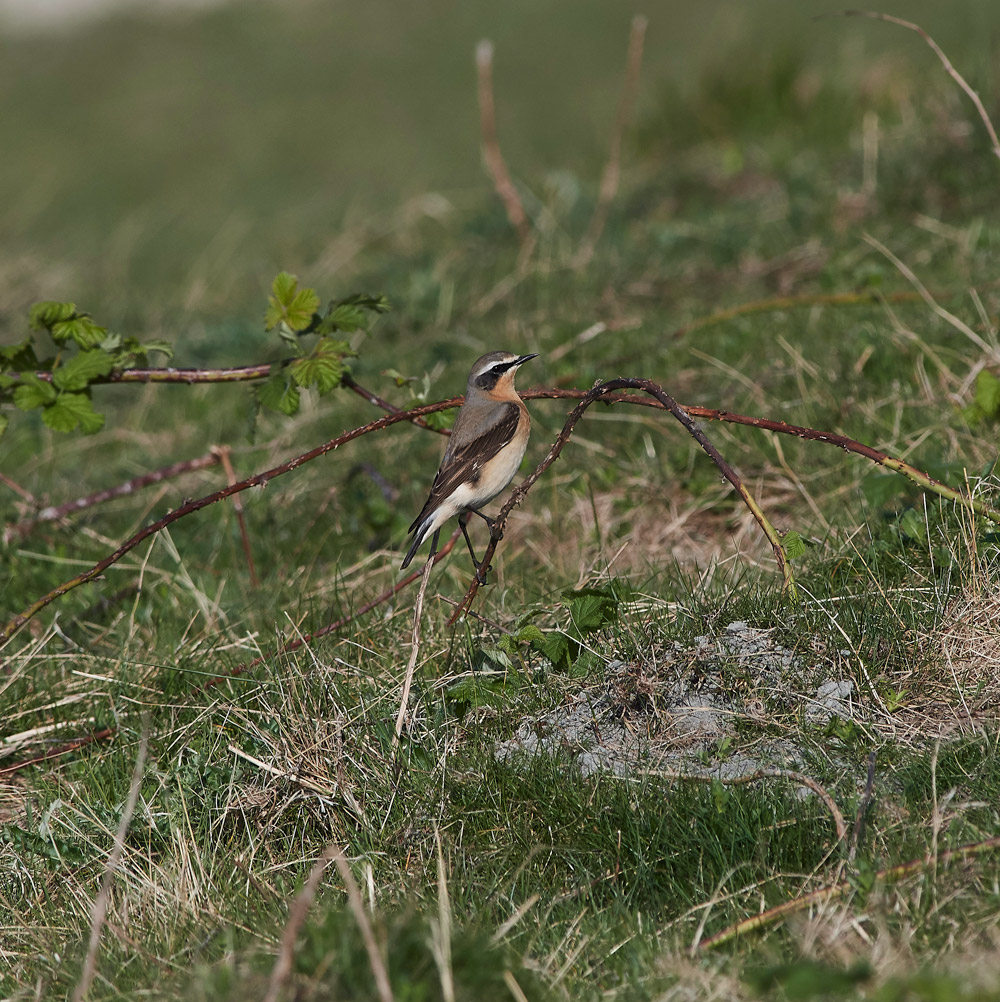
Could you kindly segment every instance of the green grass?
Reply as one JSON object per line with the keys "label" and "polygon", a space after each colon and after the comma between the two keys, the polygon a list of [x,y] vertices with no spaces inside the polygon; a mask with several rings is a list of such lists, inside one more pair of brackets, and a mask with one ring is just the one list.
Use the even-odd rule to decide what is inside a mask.
{"label": "green grass", "polygon": [[[82,972],[93,903],[126,799],[141,732],[149,727],[150,756],[112,894],[90,999],[263,998],[290,904],[326,843],[343,845],[386,958],[396,999],[482,998],[586,999],[758,998],[995,999],[996,853],[873,881],[876,871],[997,836],[998,528],[830,447],[715,422],[705,429],[781,531],[798,530],[810,544],[794,565],[803,600],[788,602],[758,529],[683,429],[656,410],[593,407],[560,458],[520,507],[470,619],[445,626],[469,579],[468,559],[457,551],[431,577],[408,730],[397,750],[392,737],[412,628],[413,590],[305,648],[286,643],[354,611],[395,582],[406,527],[423,498],[442,443],[414,426],[380,431],[243,497],[260,587],[253,587],[230,503],[187,517],[42,613],[2,652],[0,768],[108,727],[114,736],[0,778],[0,994],[13,999],[69,997]],[[0,168],[3,189],[20,193],[0,211],[0,338],[19,339],[33,299],[72,299],[121,332],[173,341],[178,365],[250,363],[282,355],[261,321],[273,273],[287,267],[327,298],[382,291],[395,309],[354,339],[354,378],[400,406],[409,398],[385,370],[428,379],[429,400],[458,393],[472,358],[498,345],[539,352],[521,384],[584,387],[619,374],[652,377],[682,402],[746,412],[852,435],[997,504],[997,421],[970,411],[978,371],[997,373],[996,162],[971,107],[915,35],[861,20],[806,21],[804,9],[771,2],[753,25],[733,10],[692,21],[669,2],[652,9],[639,117],[626,145],[624,181],[591,265],[571,265],[592,212],[629,29],[625,13],[592,3],[398,13],[245,5],[148,25],[126,18],[76,33],[2,41],[0,110],[19,140]],[[0,472],[52,504],[228,443],[239,476],[267,468],[377,415],[346,390],[306,403],[293,419],[261,414],[252,441],[247,387],[113,387],[94,390],[108,427],[95,437],[53,435],[34,414],[13,413]],[[582,776],[577,744],[534,758],[497,759],[497,744],[584,696],[603,706],[614,660],[627,662],[620,720],[665,738],[672,684],[695,678],[736,705],[732,730],[694,751],[684,768],[762,754],[823,784],[853,829],[871,751],[877,754],[875,794],[854,853],[837,843],[830,809],[785,778],[732,786],[669,777],[667,768]],[[4,549],[0,604],[4,620],[107,553],[149,520],[225,482],[217,467],[72,516]],[[298,937],[289,998],[378,998],[357,920],[331,867]],[[527,263],[479,165],[471,50],[481,36],[494,37],[500,138],[539,236]],[[991,5],[969,1],[946,19],[933,4],[912,9],[996,112]],[[798,661],[775,674],[697,651],[737,619],[764,630]],[[767,908],[848,880],[849,891],[696,956],[689,946]],[[569,411],[564,401],[535,401],[528,464],[540,460]],[[810,717],[817,686],[833,678],[853,682],[854,719]],[[886,245],[992,354],[933,311],[864,233]],[[0,485],[4,522],[28,512],[12,489]],[[582,585],[614,598],[588,614]]]}

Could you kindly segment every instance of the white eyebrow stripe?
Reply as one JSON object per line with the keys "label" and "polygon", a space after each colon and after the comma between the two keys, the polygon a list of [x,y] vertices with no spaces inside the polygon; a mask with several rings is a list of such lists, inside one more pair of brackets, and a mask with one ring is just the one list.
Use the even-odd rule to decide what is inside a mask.
{"label": "white eyebrow stripe", "polygon": [[511,355],[504,359],[499,359],[485,365],[481,368],[475,371],[473,378],[475,379],[493,370],[498,365],[504,365],[514,360],[517,356]]}

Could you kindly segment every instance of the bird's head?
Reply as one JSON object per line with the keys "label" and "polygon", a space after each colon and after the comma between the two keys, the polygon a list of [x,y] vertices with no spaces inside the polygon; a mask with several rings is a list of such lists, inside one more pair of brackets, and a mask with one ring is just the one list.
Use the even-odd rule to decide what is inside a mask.
{"label": "bird's head", "polygon": [[494,351],[481,356],[474,364],[470,372],[467,389],[467,396],[477,390],[503,396],[505,391],[513,394],[515,374],[520,365],[537,356],[537,353],[522,355],[501,351]]}

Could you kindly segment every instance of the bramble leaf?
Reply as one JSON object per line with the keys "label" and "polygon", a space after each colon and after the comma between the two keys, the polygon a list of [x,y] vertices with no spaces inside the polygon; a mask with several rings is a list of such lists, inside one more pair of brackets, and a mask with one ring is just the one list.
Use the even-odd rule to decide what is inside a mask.
{"label": "bramble leaf", "polygon": [[324,337],[319,340],[311,353],[291,363],[287,368],[295,382],[301,387],[316,387],[320,393],[325,393],[339,385],[343,375],[343,357],[356,355],[346,342]]}
{"label": "bramble leaf", "polygon": [[265,315],[265,329],[270,330],[283,323],[292,331],[303,330],[309,326],[320,303],[319,297],[313,289],[309,288],[298,289],[298,279],[289,273],[281,271],[272,283],[272,292]]}
{"label": "bramble leaf", "polygon": [[77,315],[77,308],[75,303],[51,301],[43,301],[34,304],[29,311],[29,326],[35,330],[50,329],[56,324],[71,319]]}
{"label": "bramble leaf", "polygon": [[42,418],[45,424],[54,430],[68,432],[79,426],[83,432],[90,434],[102,429],[105,420],[104,416],[95,412],[91,400],[83,393],[62,393],[54,402],[43,409]]}
{"label": "bramble leaf", "polygon": [[38,378],[34,373],[23,373],[18,385],[13,394],[13,403],[20,409],[25,411],[49,404],[55,400],[57,395],[56,391],[51,384]]}
{"label": "bramble leaf", "polygon": [[68,361],[53,370],[52,377],[54,385],[60,389],[74,391],[83,389],[92,381],[111,372],[113,365],[113,358],[101,349],[80,352]]}
{"label": "bramble leaf", "polygon": [[58,342],[72,340],[82,349],[86,350],[98,347],[108,334],[107,329],[97,323],[87,314],[80,314],[53,324],[50,330],[51,336]]}
{"label": "bramble leaf", "polygon": [[807,547],[805,542],[800,534],[794,530],[789,530],[780,538],[788,560],[794,560],[802,556],[806,553]]}
{"label": "bramble leaf", "polygon": [[289,416],[294,415],[298,411],[300,403],[300,394],[298,389],[284,372],[280,372],[273,375],[256,389],[257,397],[261,405]]}

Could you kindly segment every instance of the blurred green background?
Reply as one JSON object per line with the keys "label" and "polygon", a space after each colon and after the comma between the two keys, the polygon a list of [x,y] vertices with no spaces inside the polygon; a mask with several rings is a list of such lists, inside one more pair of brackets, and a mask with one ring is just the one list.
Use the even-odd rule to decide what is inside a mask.
{"label": "blurred green background", "polygon": [[[631,14],[640,9],[649,19],[637,130],[639,141],[686,141],[713,125],[697,102],[707,79],[788,59],[800,80],[856,95],[876,67],[883,76],[907,61],[931,78],[944,72],[919,37],[902,29],[855,18],[813,19],[836,8],[815,0],[709,0],[694,6],[675,0],[655,0],[636,7],[599,0],[390,4],[239,3],[200,10],[132,7],[100,20],[63,19],[19,29],[9,20],[0,37],[0,115],[7,140],[0,162],[0,337],[17,337],[26,304],[43,297],[81,301],[109,322],[161,323],[184,357],[185,333],[209,316],[257,316],[274,272],[284,267],[327,289],[354,259],[337,241],[346,228],[392,229],[395,210],[423,192],[437,192],[458,209],[480,207],[492,190],[481,166],[473,52],[482,37],[494,40],[498,129],[511,172],[530,187],[555,170],[586,186],[596,185],[617,103]],[[886,11],[921,22],[972,78],[993,85],[1000,13],[992,0],[888,4]],[[407,308],[405,289],[385,288],[398,310]],[[670,173],[671,161],[664,157],[652,169]],[[852,129],[860,130],[860,115],[851,104]]]}

